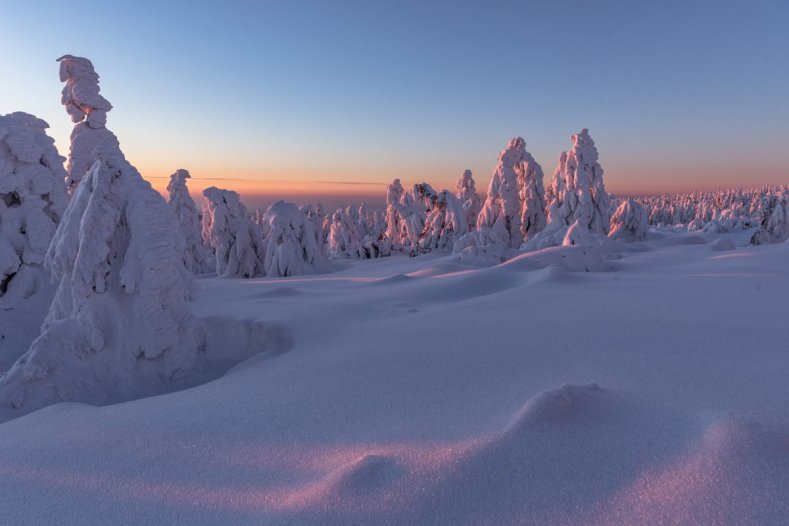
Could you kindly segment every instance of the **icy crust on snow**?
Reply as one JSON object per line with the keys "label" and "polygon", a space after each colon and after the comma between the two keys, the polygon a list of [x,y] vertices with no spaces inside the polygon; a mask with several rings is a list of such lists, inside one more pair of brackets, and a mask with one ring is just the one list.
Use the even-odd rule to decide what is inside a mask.
{"label": "icy crust on snow", "polygon": [[46,265],[59,285],[40,335],[25,354],[0,379],[0,400],[26,412],[57,402],[75,401],[97,404],[113,403],[165,390],[168,383],[186,377],[199,360],[203,349],[203,331],[186,306],[197,291],[192,277],[182,263],[183,238],[173,215],[162,198],[120,154],[108,159],[97,160],[73,196],[46,255]]}
{"label": "icy crust on snow", "polygon": [[202,236],[205,243],[212,248],[215,254],[216,274],[223,277],[250,278],[265,274],[266,252],[260,229],[253,222],[236,192],[210,187],[203,190],[204,202],[202,225]]}
{"label": "icy crust on snow", "polygon": [[321,233],[316,230],[316,224],[294,204],[280,200],[269,206],[265,213],[264,220],[267,226],[267,236],[264,242],[264,263],[266,274],[270,276],[291,276],[326,272],[328,268],[328,262],[324,253],[320,237]]}
{"label": "icy crust on snow", "polygon": [[66,173],[63,167],[64,158],[59,155],[52,139],[46,133],[47,123],[29,114],[18,112],[0,116],[0,297],[8,295],[18,301],[34,294],[48,279],[42,267],[47,249],[65,209],[67,198],[64,181]]}
{"label": "icy crust on snow", "polygon": [[183,258],[186,268],[194,274],[200,274],[215,271],[215,266],[210,250],[203,242],[202,235],[201,216],[188,190],[186,180],[191,177],[188,171],[183,169],[179,169],[171,175],[167,188],[169,194],[168,203],[175,214],[181,230],[184,241],[185,239]]}
{"label": "icy crust on snow", "polygon": [[91,167],[95,159],[94,152],[107,156],[119,151],[120,147],[117,137],[106,128],[107,113],[113,107],[99,92],[99,75],[95,72],[92,62],[86,58],[64,55],[58,59],[60,66],[60,81],[66,83],[62,91],[61,101],[75,126],[71,135],[70,153],[67,168],[68,175],[67,182],[69,193],[73,194],[81,179]]}

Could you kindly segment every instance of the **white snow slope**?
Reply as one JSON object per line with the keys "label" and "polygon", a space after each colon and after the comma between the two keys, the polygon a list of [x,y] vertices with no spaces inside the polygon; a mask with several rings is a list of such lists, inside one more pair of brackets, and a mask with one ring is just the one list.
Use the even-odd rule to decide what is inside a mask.
{"label": "white snow slope", "polygon": [[13,412],[0,413],[0,520],[7,524],[618,524],[789,524],[789,403],[786,313],[789,309],[789,243],[744,247],[752,231],[735,234],[651,234],[648,241],[620,245],[623,258],[610,261],[611,272],[585,273],[545,264],[574,258],[580,247],[560,247],[523,255],[496,267],[471,270],[449,257],[427,256],[351,261],[338,273],[308,277],[198,280],[204,291],[193,308],[209,330],[209,358],[230,363],[262,350],[217,380],[183,391],[106,407],[62,403],[13,420]]}

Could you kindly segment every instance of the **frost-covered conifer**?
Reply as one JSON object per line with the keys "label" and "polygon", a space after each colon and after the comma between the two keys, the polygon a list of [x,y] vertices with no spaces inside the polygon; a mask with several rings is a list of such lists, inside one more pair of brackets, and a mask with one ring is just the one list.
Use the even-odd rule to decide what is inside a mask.
{"label": "frost-covered conifer", "polygon": [[611,218],[611,223],[609,235],[610,239],[622,239],[626,241],[641,241],[646,239],[646,235],[648,228],[648,218],[645,210],[639,203],[632,199],[625,199],[621,203]]}
{"label": "frost-covered conifer", "polygon": [[468,223],[466,217],[466,213],[462,204],[453,194],[445,190],[436,195],[427,216],[424,228],[419,240],[419,251],[424,252],[435,250],[452,250],[459,238],[468,233]]}
{"label": "frost-covered conifer", "polygon": [[401,249],[405,244],[404,234],[405,230],[405,222],[404,211],[401,202],[405,192],[401,184],[400,179],[394,179],[392,183],[387,187],[386,204],[386,221],[387,227],[385,235],[391,242],[393,249]]}
{"label": "frost-covered conifer", "polygon": [[264,242],[265,246],[265,264],[266,274],[270,276],[290,276],[326,272],[328,265],[319,240],[319,235],[313,222],[294,204],[280,200],[270,205],[265,214],[265,220],[268,225],[268,235]]}
{"label": "frost-covered conifer", "polygon": [[496,239],[503,243],[505,247],[518,248],[524,239],[521,229],[521,203],[518,184],[519,174],[523,168],[523,162],[528,154],[525,149],[525,142],[520,136],[510,140],[506,148],[501,152],[489,185],[485,202],[477,220],[477,229],[488,231],[491,238]]}
{"label": "frost-covered conifer", "polygon": [[349,217],[345,213],[342,209],[338,209],[332,217],[329,239],[329,256],[336,258],[361,258],[366,256],[361,244],[356,228],[355,222]]}
{"label": "frost-covered conifer", "polygon": [[99,92],[99,77],[89,59],[68,55],[64,55],[58,59],[60,66],[59,76],[61,81],[66,83],[62,91],[61,101],[75,126],[72,130],[70,152],[67,168],[68,176],[66,183],[70,194],[74,193],[79,182],[95,161],[94,156],[95,149],[106,158],[121,150],[117,137],[106,128],[107,113],[113,107]]}
{"label": "frost-covered conifer", "polygon": [[205,198],[203,211],[202,234],[204,242],[214,250],[216,257],[216,271],[218,276],[248,278],[265,274],[265,250],[260,230],[253,222],[236,192],[210,187],[202,191]]}
{"label": "frost-covered conifer", "polygon": [[53,141],[46,133],[47,123],[29,114],[19,112],[0,116],[0,296],[17,292],[20,297],[28,297],[37,291],[46,273],[42,267],[47,249],[65,210],[67,198],[65,184],[66,173],[63,167],[64,158],[58,154]]}
{"label": "frost-covered conifer", "polygon": [[524,239],[528,239],[543,230],[547,224],[545,194],[543,182],[543,171],[540,164],[526,151],[522,161],[522,167],[518,171],[519,192],[521,203],[521,231]]}
{"label": "frost-covered conifer", "polygon": [[785,191],[777,194],[771,194],[764,197],[759,212],[762,218],[759,229],[754,234],[751,239],[751,244],[757,244],[776,243],[786,241],[789,237],[789,192]]}
{"label": "frost-covered conifer", "polygon": [[456,196],[461,203],[466,214],[467,222],[467,232],[476,229],[476,221],[482,206],[482,200],[476,189],[475,184],[471,170],[466,169],[457,182],[456,189]]}
{"label": "frost-covered conifer", "polygon": [[199,274],[210,272],[214,270],[211,260],[210,250],[204,245],[201,230],[201,216],[187,188],[186,179],[191,177],[188,171],[183,169],[178,169],[170,177],[167,189],[169,193],[168,203],[172,209],[179,223],[181,231],[185,240],[185,250],[183,257],[186,268],[192,273]]}

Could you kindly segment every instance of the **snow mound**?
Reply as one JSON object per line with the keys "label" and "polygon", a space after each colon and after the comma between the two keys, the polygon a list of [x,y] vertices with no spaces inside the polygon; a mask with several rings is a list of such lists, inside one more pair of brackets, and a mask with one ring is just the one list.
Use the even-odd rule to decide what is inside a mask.
{"label": "snow mound", "polygon": [[720,238],[713,243],[710,247],[710,250],[715,251],[728,251],[735,250],[735,246],[734,242],[730,239],[726,238]]}
{"label": "snow mound", "polygon": [[404,471],[394,458],[376,454],[365,454],[339,469],[331,475],[326,485],[325,492],[337,498],[359,498],[371,493],[380,491],[394,482]]}
{"label": "snow mound", "polygon": [[564,384],[558,388],[544,391],[528,399],[508,428],[510,432],[514,432],[524,425],[540,422],[549,422],[569,416],[573,412],[579,410],[586,404],[601,397],[605,391],[594,383],[584,385]]}
{"label": "snow mound", "polygon": [[509,260],[502,264],[503,267],[515,268],[519,267],[525,270],[532,270],[544,268],[550,266],[555,266],[571,272],[607,272],[612,270],[607,259],[599,248],[579,245],[551,247],[537,251],[524,253]]}

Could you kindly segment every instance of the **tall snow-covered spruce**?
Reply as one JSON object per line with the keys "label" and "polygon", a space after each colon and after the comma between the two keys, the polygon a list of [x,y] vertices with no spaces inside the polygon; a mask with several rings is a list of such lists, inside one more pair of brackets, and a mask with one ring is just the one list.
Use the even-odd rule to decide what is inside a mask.
{"label": "tall snow-covered spruce", "polygon": [[525,149],[526,143],[520,136],[510,140],[507,146],[500,154],[489,185],[486,199],[477,220],[477,228],[481,231],[486,231],[491,238],[498,240],[506,247],[517,249],[523,241],[523,234],[521,230],[521,199],[519,193],[519,172],[522,173],[524,160],[532,158]]}
{"label": "tall snow-covered spruce", "polygon": [[[183,237],[174,215],[164,200],[125,159],[120,149],[106,143],[94,152],[98,157],[78,186],[65,212],[47,252],[45,264],[60,285],[39,336],[24,355],[0,378],[0,401],[27,412],[62,400],[100,404],[116,402],[167,390],[177,381],[186,378],[201,359],[204,342],[203,331],[186,306],[195,294],[195,282],[183,263]],[[85,59],[68,56],[68,64],[79,64],[82,71],[93,71],[92,65]],[[65,100],[67,111],[72,114],[73,106]],[[72,145],[72,153],[81,151]]]}
{"label": "tall snow-covered spruce", "polygon": [[[586,128],[572,136],[573,145],[572,149],[561,154],[554,174],[550,191],[551,200],[548,205],[548,223],[545,229],[527,241],[523,248],[529,250],[562,244],[571,226],[576,224],[572,239],[590,239],[595,235],[603,236],[608,234],[611,214],[611,202],[603,181],[603,170],[598,161],[599,154]],[[589,235],[582,233],[577,229],[587,230]]]}
{"label": "tall snow-covered spruce", "polygon": [[213,271],[210,252],[203,242],[201,228],[201,216],[188,190],[186,180],[191,177],[188,171],[183,169],[178,169],[170,177],[167,189],[169,193],[168,202],[178,220],[185,242],[185,249],[183,257],[186,268],[195,274],[199,274]]}
{"label": "tall snow-covered spruce", "polygon": [[216,272],[218,276],[227,277],[249,278],[264,275],[266,254],[260,228],[254,223],[236,192],[210,187],[202,191],[205,198],[203,213],[202,234],[204,242],[214,249],[216,260]]}
{"label": "tall snow-covered spruce", "polygon": [[0,296],[28,297],[37,291],[46,275],[43,265],[47,249],[66,207],[65,171],[63,167],[64,158],[58,154],[53,141],[46,133],[47,123],[29,114],[19,112],[0,116]]}
{"label": "tall snow-covered spruce", "polygon": [[458,180],[456,186],[456,196],[462,205],[466,214],[467,222],[467,230],[472,231],[476,229],[477,216],[481,210],[482,202],[481,198],[477,191],[471,170],[466,169],[462,175]]}
{"label": "tall snow-covered spruce", "polygon": [[70,194],[74,193],[80,181],[94,163],[94,151],[110,154],[120,150],[118,139],[106,126],[107,113],[112,109],[112,105],[100,94],[99,77],[89,59],[68,55],[64,55],[58,59],[60,66],[59,74],[61,82],[66,82],[62,92],[61,102],[75,125],[71,134],[71,143],[67,169],[68,174],[67,187]]}
{"label": "tall snow-covered spruce", "polygon": [[547,223],[544,185],[543,181],[544,175],[541,166],[529,153],[525,152],[518,175],[519,194],[521,203],[521,231],[524,239],[528,239],[543,230]]}

